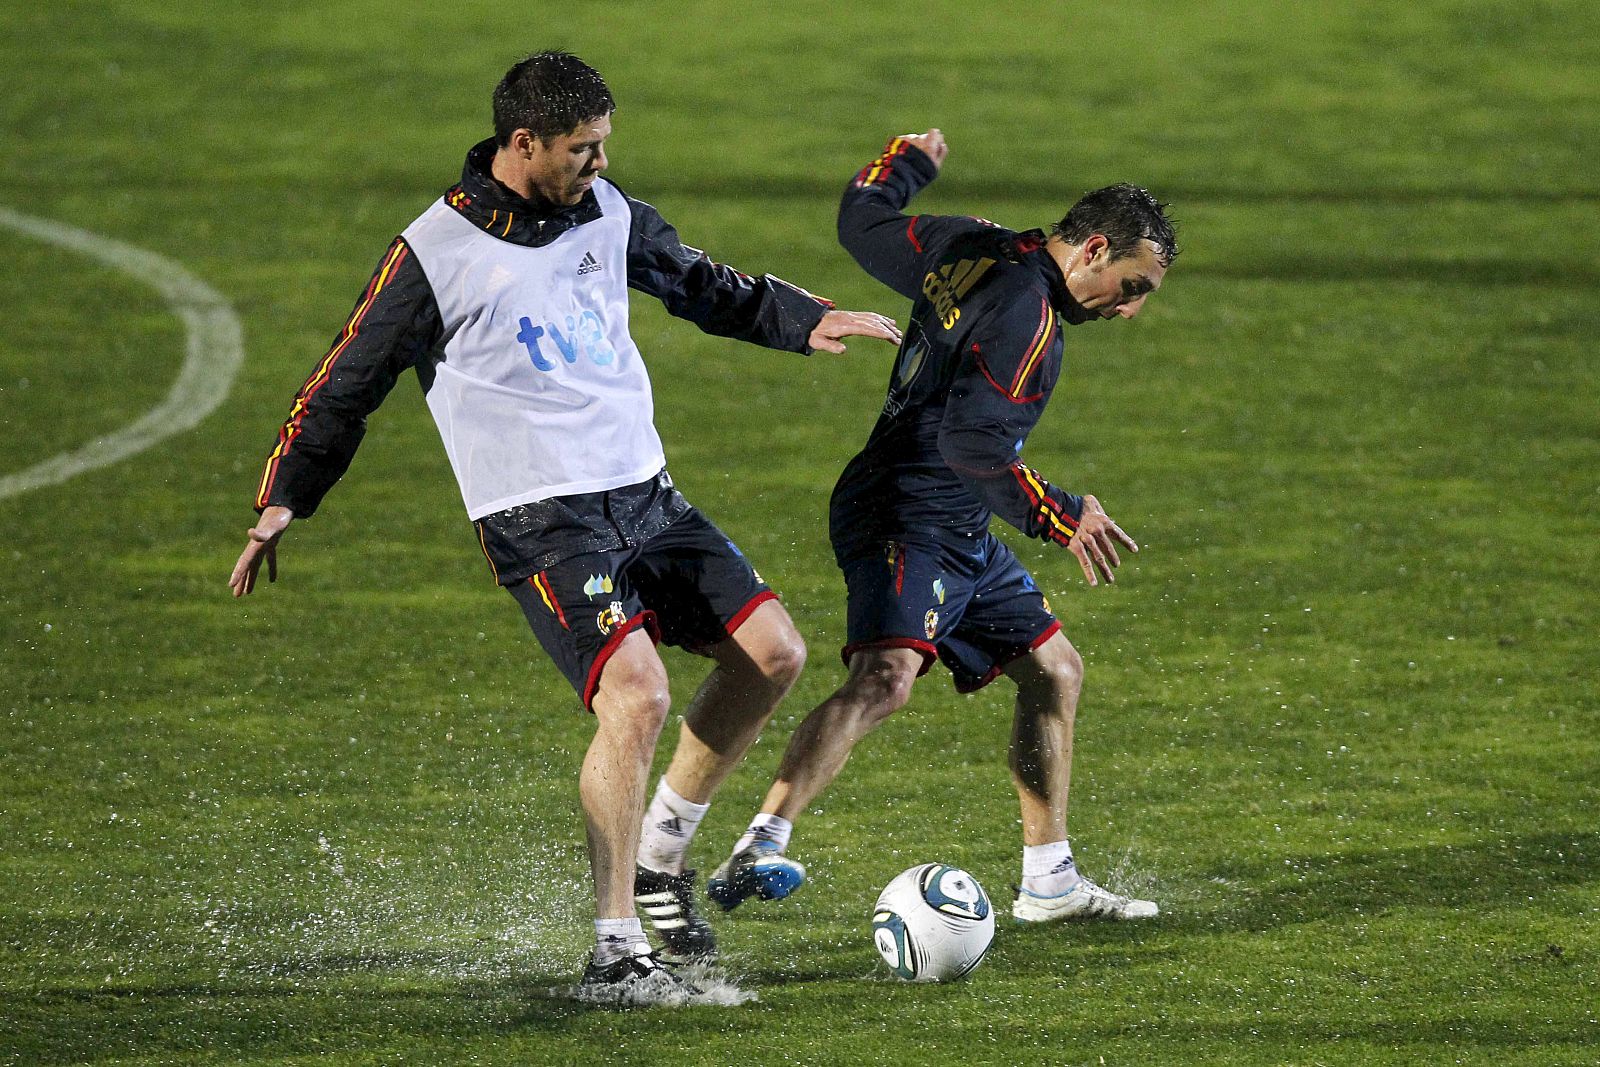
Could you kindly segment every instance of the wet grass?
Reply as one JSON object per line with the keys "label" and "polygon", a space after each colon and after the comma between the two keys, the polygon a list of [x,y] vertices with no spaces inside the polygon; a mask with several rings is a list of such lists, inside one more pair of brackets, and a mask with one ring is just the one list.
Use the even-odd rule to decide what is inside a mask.
{"label": "wet grass", "polygon": [[[1134,5],[1112,24],[1027,6],[879,5],[831,20],[774,10],[748,20],[711,5],[606,4],[550,37],[485,42],[467,27],[504,23],[504,10],[350,3],[317,8],[85,5],[3,15],[1,203],[160,251],[226,294],[244,319],[247,360],[224,411],[159,450],[0,505],[0,1063],[873,1063],[1586,1064],[1599,1060],[1600,734],[1593,680],[1600,461],[1596,198],[1595,12],[1583,4]],[[1098,495],[1146,547],[1114,589],[1086,590],[1063,554],[1019,543],[1090,666],[1074,776],[1073,837],[1087,871],[1163,902],[1159,922],[1115,929],[1001,929],[992,955],[968,983],[930,989],[891,982],[870,948],[866,910],[894,872],[929,858],[968,866],[1002,903],[1018,862],[1014,802],[1005,775],[1006,693],[959,697],[939,674],[859,752],[795,839],[814,880],[788,905],[717,920],[733,976],[762,999],[740,1008],[620,1013],[550,997],[573,980],[589,938],[575,772],[590,726],[483,565],[427,414],[407,379],[375,418],[351,476],[283,548],[283,581],[242,605],[224,595],[261,461],[295,387],[326,346],[388,239],[455,176],[461,149],[484,132],[488,83],[525,48],[566,44],[605,70],[619,96],[613,174],[720,259],[781,274],[845,304],[904,314],[832,241],[834,191],[889,133],[939,123],[954,146],[948,174],[919,207],[1040,225],[1083,187],[1134,177],[1174,202],[1188,249],[1139,321],[1075,331],[1060,389],[1028,455],[1051,478]],[[781,590],[813,653],[798,689],[709,816],[693,860],[714,865],[755,804],[798,717],[837,683],[843,592],[825,540],[826,493],[876,415],[890,356],[869,346],[809,360],[722,343],[642,303],[634,313],[675,475]],[[160,397],[178,363],[181,329],[135,281],[0,232],[4,473],[104,432]],[[686,702],[703,664],[670,652],[675,701]]]}

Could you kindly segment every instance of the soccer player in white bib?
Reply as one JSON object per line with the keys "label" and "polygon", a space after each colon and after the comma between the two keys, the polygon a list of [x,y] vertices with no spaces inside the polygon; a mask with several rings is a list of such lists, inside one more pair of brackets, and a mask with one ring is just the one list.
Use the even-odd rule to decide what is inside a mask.
{"label": "soccer player in white bib", "polygon": [[[595,986],[679,985],[667,963],[713,958],[713,932],[695,909],[685,851],[716,789],[742,757],[804,665],[805,647],[783,607],[731,541],[674,489],[655,427],[649,376],[628,328],[630,289],[647,294],[708,332],[783,350],[843,352],[848,335],[900,341],[895,323],[876,314],[846,312],[774,276],[750,277],[686,246],[656,210],[603,177],[614,101],[601,75],[569,53],[536,53],[511,68],[493,94],[494,135],[469,150],[460,180],[394,239],[345,325],[296,396],[258,486],[257,520],[229,581],[235,597],[251,593],[263,563],[275,581],[277,545],[293,519],[309,517],[348,467],[366,423],[405,369],[415,369],[494,579],[515,597],[545,650],[596,718],[596,732],[579,776],[597,902],[596,945],[583,981]],[[668,688],[657,640],[710,656],[715,665],[688,707],[673,759],[646,808],[649,767],[668,709]],[[664,944],[652,952],[636,910],[636,900]]]}

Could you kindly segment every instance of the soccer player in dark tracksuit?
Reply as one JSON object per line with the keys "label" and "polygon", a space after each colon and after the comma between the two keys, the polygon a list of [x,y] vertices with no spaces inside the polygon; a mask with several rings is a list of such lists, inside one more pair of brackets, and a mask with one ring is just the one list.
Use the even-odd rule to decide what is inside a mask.
{"label": "soccer player in dark tracksuit", "polygon": [[1018,455],[1058,384],[1066,329],[1092,320],[1135,316],[1177,253],[1172,224],[1154,197],[1128,184],[1086,194],[1049,233],[1014,232],[975,218],[902,213],[913,195],[936,177],[947,150],[939,130],[897,138],[848,185],[839,214],[839,240],[870,274],[914,302],[882,413],[866,445],[841,474],[832,499],[829,534],[848,589],[847,681],[798,728],[760,813],[708,884],[708,894],[728,909],[748,898],[784,897],[804,881],[804,867],[783,855],[796,817],[837,776],[856,741],[908,700],[914,680],[940,659],[965,693],[1007,674],[1018,687],[1009,758],[1024,824],[1023,880],[1012,914],[1023,921],[1154,916],[1157,905],[1109,893],[1078,873],[1065,827],[1072,735],[1083,666],[1029,573],[988,528],[992,513],[1029,535],[1063,546],[1076,556],[1090,585],[1113,581],[1119,547],[1138,549],[1091,496],[1068,493],[1025,464]]}
{"label": "soccer player in dark tracksuit", "polygon": [[[407,368],[415,368],[493,576],[517,599],[540,642],[597,720],[580,779],[597,903],[596,948],[583,982],[633,994],[679,984],[650,951],[634,905],[643,910],[667,948],[663,961],[710,957],[715,948],[710,929],[694,911],[684,851],[716,788],[742,756],[800,670],[805,649],[786,612],[732,542],[674,489],[653,422],[650,380],[628,329],[630,290],[645,293],[708,332],[795,352],[842,351],[845,335],[900,339],[894,323],[874,314],[841,311],[780,279],[744,275],[683,244],[657,211],[601,177],[614,102],[599,74],[570,54],[546,51],[513,66],[493,94],[495,136],[469,150],[460,183],[434,202],[393,242],[343,330],[298,394],[262,475],[256,501],[260,517],[229,581],[236,597],[251,592],[263,562],[275,579],[277,543],[293,519],[309,517],[349,465],[371,413]],[[672,762],[647,809],[644,788],[669,697],[656,640],[708,654],[717,664],[689,706]]]}

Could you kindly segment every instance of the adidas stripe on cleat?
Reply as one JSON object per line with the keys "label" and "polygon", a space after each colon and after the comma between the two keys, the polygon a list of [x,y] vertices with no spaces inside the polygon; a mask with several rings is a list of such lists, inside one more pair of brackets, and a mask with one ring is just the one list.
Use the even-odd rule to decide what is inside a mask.
{"label": "adidas stripe on cleat", "polygon": [[671,965],[711,962],[716,956],[716,939],[711,928],[695,909],[693,891],[696,872],[691,869],[675,876],[636,865],[634,896],[636,906],[653,927],[663,947],[659,955],[662,962]]}

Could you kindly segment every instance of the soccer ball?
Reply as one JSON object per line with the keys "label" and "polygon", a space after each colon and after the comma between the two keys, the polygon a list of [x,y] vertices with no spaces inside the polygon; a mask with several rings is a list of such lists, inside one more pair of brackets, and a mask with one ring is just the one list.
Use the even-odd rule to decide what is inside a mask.
{"label": "soccer ball", "polygon": [[979,964],[993,940],[995,922],[991,902],[973,875],[956,867],[931,863],[912,867],[894,878],[879,895],[873,915],[873,942],[888,966],[902,979],[917,981],[941,981],[963,977]]}

